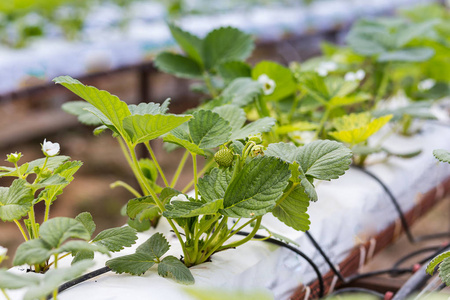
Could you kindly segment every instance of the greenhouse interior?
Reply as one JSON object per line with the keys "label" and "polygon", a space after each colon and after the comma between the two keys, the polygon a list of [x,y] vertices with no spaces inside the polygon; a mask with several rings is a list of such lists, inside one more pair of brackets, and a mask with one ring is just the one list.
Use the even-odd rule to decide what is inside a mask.
{"label": "greenhouse interior", "polygon": [[450,1],[414,0],[217,0],[6,0],[0,1],[0,175],[0,300],[149,299],[202,300],[405,299],[450,299]]}

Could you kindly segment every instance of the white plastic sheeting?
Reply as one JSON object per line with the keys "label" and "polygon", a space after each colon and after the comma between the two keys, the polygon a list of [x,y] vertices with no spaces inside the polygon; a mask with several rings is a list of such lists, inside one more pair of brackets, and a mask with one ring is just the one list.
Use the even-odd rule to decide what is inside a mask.
{"label": "white plastic sheeting", "polygon": [[[319,201],[310,205],[311,227],[310,232],[330,257],[334,264],[341,262],[360,241],[383,230],[398,218],[398,214],[379,183],[357,169],[351,167],[342,178],[328,182],[319,182],[317,186]],[[288,250],[260,241],[251,241],[240,247],[215,254],[211,261],[191,268],[196,281],[194,287],[202,287],[222,289],[243,289],[262,288],[270,290],[276,299],[288,299],[301,283],[307,284],[316,279],[315,273],[305,260]],[[429,122],[424,125],[420,133],[412,137],[392,135],[384,142],[385,146],[400,152],[408,152],[420,148],[423,152],[418,156],[410,159],[390,158],[387,162],[370,165],[368,169],[382,179],[400,203],[401,208],[405,212],[413,207],[422,194],[437,186],[450,175],[450,165],[438,162],[432,155],[433,150],[439,148],[450,149],[450,126]],[[110,272],[80,284],[60,294],[59,299],[66,300],[77,300],[85,298],[101,300],[138,299],[191,299],[184,291],[184,286],[158,276],[154,266],[142,276],[117,275]],[[287,227],[272,216],[264,216],[263,225],[297,242],[302,250],[318,265],[324,274],[329,268],[304,234]],[[165,220],[161,220],[157,229],[139,234],[138,244],[112,256],[123,255],[133,253],[135,248],[155,232],[162,232],[172,245],[169,254],[179,257],[182,253],[176,238]],[[108,256],[96,256],[94,269],[103,267]],[[21,291],[11,291],[12,299],[20,299]],[[266,234],[260,229],[259,234]]]}

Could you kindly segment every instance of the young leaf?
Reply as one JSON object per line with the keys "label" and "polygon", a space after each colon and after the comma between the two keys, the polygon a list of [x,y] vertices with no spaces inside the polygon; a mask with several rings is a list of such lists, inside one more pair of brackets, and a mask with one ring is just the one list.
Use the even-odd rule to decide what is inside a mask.
{"label": "young leaf", "polygon": [[254,81],[250,78],[237,78],[230,83],[222,92],[221,96],[226,99],[230,99],[229,102],[234,105],[239,107],[243,107],[249,104],[255,100],[262,92],[261,84],[256,81]]}
{"label": "young leaf", "polygon": [[11,222],[14,220],[18,220],[27,214],[31,206],[34,199],[31,188],[27,186],[27,182],[23,179],[15,179],[9,188],[4,187],[0,187],[0,220],[5,221]]}
{"label": "young leaf", "polygon": [[155,58],[154,63],[157,68],[162,71],[182,78],[201,79],[203,75],[203,70],[199,63],[192,59],[181,55],[167,52],[162,52]]}
{"label": "young leaf", "polygon": [[202,40],[196,36],[188,32],[183,30],[171,22],[168,26],[171,32],[172,36],[180,47],[186,54],[188,56],[194,60],[199,64],[202,65],[201,53],[202,49]]}
{"label": "young leaf", "polygon": [[344,174],[351,164],[352,153],[349,148],[338,142],[326,140],[319,140],[308,144],[300,148],[297,157],[297,159],[305,175],[321,180],[328,180],[335,179]]}
{"label": "young leaf", "polygon": [[207,174],[202,178],[199,179],[198,184],[198,189],[203,201],[212,202],[219,199],[223,199],[228,186],[231,180],[231,173],[229,170],[214,168]]}
{"label": "young leaf", "polygon": [[94,87],[85,85],[69,76],[61,76],[53,79],[53,81],[64,86],[91,104],[108,118],[118,132],[123,136],[125,136],[122,125],[122,120],[131,114],[126,103],[122,101],[116,96],[112,95],[106,91],[100,90]]}
{"label": "young leaf", "polygon": [[157,138],[162,135],[169,132],[182,124],[193,117],[189,115],[152,115],[146,114],[148,115],[132,115],[127,117],[123,119],[123,128],[127,133],[133,145],[140,143],[146,142],[153,139]]}
{"label": "young leaf", "polygon": [[176,282],[188,285],[190,284],[194,284],[195,280],[190,271],[180,260],[173,256],[167,256],[159,263],[158,268],[158,274],[161,276],[166,278],[169,277],[175,280]]}
{"label": "young leaf", "polygon": [[49,270],[40,281],[39,285],[34,285],[29,288],[25,294],[23,300],[30,300],[41,299],[47,297],[51,292],[59,287],[63,283],[74,279],[79,276],[94,264],[90,261],[82,261],[72,265],[70,268],[61,268]]}
{"label": "young leaf", "polygon": [[169,250],[170,246],[168,242],[163,235],[164,234],[158,233],[154,233],[148,240],[143,243],[136,249],[136,253],[146,253],[151,255],[156,258],[160,258]]}
{"label": "young leaf", "polygon": [[276,85],[274,90],[272,94],[262,96],[268,101],[278,101],[292,94],[296,91],[296,84],[293,75],[289,69],[281,65],[274,62],[268,61],[262,61],[255,66],[252,71],[252,78],[257,81],[259,77],[264,74],[268,76],[272,80],[274,80]]}
{"label": "young leaf", "polygon": [[[309,220],[309,216],[306,212],[309,205],[309,197],[305,194],[303,186],[297,185],[287,196],[281,203],[276,206],[272,212],[272,214],[276,217],[282,222],[291,227],[297,230],[305,231],[309,229],[310,222]],[[286,189],[289,190],[289,187]]]}
{"label": "young leaf", "polygon": [[88,212],[83,212],[76,216],[75,219],[81,223],[89,233],[91,235],[93,234],[96,228],[96,225],[94,221],[93,220],[92,215]]}
{"label": "young leaf", "polygon": [[245,164],[242,170],[230,184],[224,195],[224,207],[223,214],[232,217],[243,217],[248,218],[262,215],[273,209],[277,200],[281,197],[290,177],[290,172],[287,164],[276,158],[264,156],[252,159],[249,163]]}
{"label": "young leaf", "polygon": [[166,204],[166,208],[167,210],[162,213],[167,218],[173,219],[176,218],[187,218],[194,217],[202,215],[209,215],[217,213],[219,209],[223,209],[223,199],[219,199],[214,201],[205,203],[200,202],[180,201],[173,201],[169,204]]}
{"label": "young leaf", "polygon": [[448,251],[443,253],[442,253],[432,259],[428,265],[426,271],[429,275],[433,275],[435,269],[437,265],[439,265],[441,262],[450,257],[450,251]]}
{"label": "young leaf", "polygon": [[383,116],[372,120],[368,113],[361,113],[355,114],[346,115],[338,119],[334,120],[333,124],[337,131],[331,132],[329,134],[338,140],[347,143],[351,145],[355,145],[361,143],[365,141],[372,135],[382,128],[386,124],[387,124],[392,117],[392,115]]}
{"label": "young leaf", "polygon": [[52,247],[55,248],[59,247],[64,241],[70,238],[77,238],[85,240],[89,240],[91,236],[90,234],[84,226],[84,225],[77,220],[71,218],[63,217],[56,217],[47,221],[40,226],[40,235],[42,239]]}
{"label": "young leaf", "polygon": [[442,149],[437,149],[433,151],[433,153],[434,157],[438,159],[439,161],[444,162],[450,163],[450,152],[446,150]]}
{"label": "young leaf", "polygon": [[52,253],[51,250],[52,247],[42,239],[32,239],[23,243],[18,247],[13,261],[13,265],[21,265],[26,264],[30,265],[39,264],[49,259]]}
{"label": "young leaf", "polygon": [[136,230],[127,226],[123,226],[125,227],[120,227],[107,229],[99,233],[92,241],[94,243],[106,247],[109,251],[116,252],[121,250],[125,247],[129,247],[134,244],[137,239]]}
{"label": "young leaf", "polygon": [[216,147],[223,144],[228,141],[231,134],[231,127],[229,124],[229,122],[220,117],[218,114],[208,110],[201,110],[193,113],[194,118],[188,123],[190,135],[193,143],[197,145],[202,149],[208,149]]}
{"label": "young leaf", "polygon": [[253,41],[250,35],[246,34],[238,29],[230,27],[225,27],[210,31],[203,41],[203,47],[202,56],[206,69],[210,70],[216,67],[223,62],[232,61],[243,61],[250,55],[254,47]]}
{"label": "young leaf", "polygon": [[133,275],[141,275],[151,268],[155,263],[155,257],[148,253],[139,252],[141,253],[136,253],[129,255],[122,256],[106,261],[105,265],[115,272],[119,274],[126,273]]}

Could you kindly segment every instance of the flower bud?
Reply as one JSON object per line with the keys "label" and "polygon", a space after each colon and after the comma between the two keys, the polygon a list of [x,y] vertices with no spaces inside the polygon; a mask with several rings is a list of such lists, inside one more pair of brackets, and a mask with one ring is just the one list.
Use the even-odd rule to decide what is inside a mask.
{"label": "flower bud", "polygon": [[251,156],[254,157],[258,156],[259,155],[263,156],[264,154],[264,146],[260,145],[257,145],[253,147],[251,151]]}
{"label": "flower bud", "polygon": [[230,149],[226,148],[224,148],[215,153],[214,158],[215,161],[219,166],[224,167],[230,167],[232,164],[234,157],[233,153]]}
{"label": "flower bud", "polygon": [[251,135],[248,137],[249,141],[252,141],[256,143],[257,144],[261,143],[262,141],[262,137],[261,133],[256,133],[258,134]]}
{"label": "flower bud", "polygon": [[20,153],[15,152],[15,153],[8,154],[7,157],[6,161],[10,162],[14,164],[18,162],[22,156],[22,153],[18,152]]}

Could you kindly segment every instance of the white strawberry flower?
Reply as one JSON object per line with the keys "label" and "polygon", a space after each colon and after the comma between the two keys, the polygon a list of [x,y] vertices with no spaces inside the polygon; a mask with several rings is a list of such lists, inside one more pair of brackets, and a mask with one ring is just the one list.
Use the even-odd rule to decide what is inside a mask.
{"label": "white strawberry flower", "polygon": [[329,72],[335,71],[337,68],[338,67],[336,63],[332,61],[324,61],[326,62],[321,62],[317,68],[316,67],[316,71],[320,76],[324,77],[327,76]]}
{"label": "white strawberry flower", "polygon": [[54,156],[58,154],[60,150],[60,146],[59,143],[53,143],[49,141],[45,141],[47,140],[45,138],[44,141],[42,145],[42,150],[44,154],[45,155],[50,157]]}
{"label": "white strawberry flower", "polygon": [[359,71],[353,72],[347,72],[344,77],[344,80],[347,81],[361,81],[365,76],[365,71],[361,69],[357,70]]}
{"label": "white strawberry flower", "polygon": [[275,81],[269,78],[268,75],[264,74],[261,74],[258,78],[258,80],[257,81],[262,84],[263,88],[264,95],[269,95],[273,93],[275,89],[276,85]]}
{"label": "white strawberry flower", "polygon": [[187,196],[183,194],[179,194],[177,195],[172,197],[170,201],[171,204],[172,202],[173,201],[189,201],[187,197],[185,197]]}
{"label": "white strawberry flower", "polygon": [[431,79],[427,79],[422,81],[418,83],[418,89],[423,92],[429,90],[435,86],[436,82],[435,80]]}

